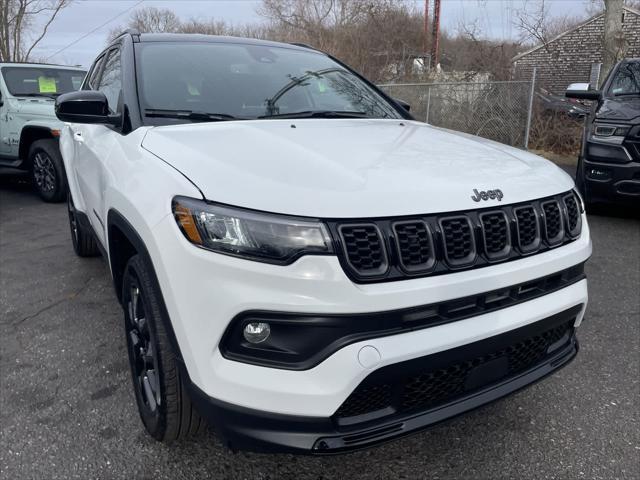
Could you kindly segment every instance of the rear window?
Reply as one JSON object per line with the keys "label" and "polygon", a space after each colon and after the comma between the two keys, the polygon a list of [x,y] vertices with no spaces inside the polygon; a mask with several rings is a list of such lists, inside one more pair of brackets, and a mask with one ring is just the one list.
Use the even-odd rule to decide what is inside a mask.
{"label": "rear window", "polygon": [[87,72],[81,71],[42,67],[2,67],[2,74],[6,85],[10,93],[15,96],[55,96],[79,89],[86,73]]}

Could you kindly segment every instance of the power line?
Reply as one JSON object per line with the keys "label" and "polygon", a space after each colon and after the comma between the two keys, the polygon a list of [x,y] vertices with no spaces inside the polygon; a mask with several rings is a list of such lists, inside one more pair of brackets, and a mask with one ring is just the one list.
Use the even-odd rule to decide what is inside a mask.
{"label": "power line", "polygon": [[114,20],[118,18],[143,3],[146,0],[140,0],[135,4],[120,12],[116,16],[112,17],[102,24],[90,31],[80,37],[57,51],[47,57],[46,60],[48,60],[53,57],[57,55],[68,48],[76,44],[93,33],[102,28]]}

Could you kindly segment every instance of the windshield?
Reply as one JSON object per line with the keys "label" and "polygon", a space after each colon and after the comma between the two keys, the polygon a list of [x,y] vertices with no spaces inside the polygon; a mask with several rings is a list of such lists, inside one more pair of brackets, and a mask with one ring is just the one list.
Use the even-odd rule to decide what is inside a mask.
{"label": "windshield", "polygon": [[[143,42],[136,45],[137,71],[141,106],[148,117],[171,116],[171,112],[194,112],[218,115],[217,120],[223,115],[233,118],[250,119],[302,114],[312,118],[316,113],[375,118],[401,118],[396,109],[373,89],[324,54],[290,48],[247,44],[178,42],[170,43]],[[207,121],[203,115],[187,117],[183,115],[181,121]]]}
{"label": "windshield", "polygon": [[86,72],[78,70],[72,70],[44,67],[2,67],[2,73],[6,85],[10,93],[14,96],[44,96],[49,97],[58,95],[79,89],[85,76]]}
{"label": "windshield", "polygon": [[610,87],[610,93],[615,96],[628,95],[640,95],[640,62],[632,62],[621,65],[617,71]]}

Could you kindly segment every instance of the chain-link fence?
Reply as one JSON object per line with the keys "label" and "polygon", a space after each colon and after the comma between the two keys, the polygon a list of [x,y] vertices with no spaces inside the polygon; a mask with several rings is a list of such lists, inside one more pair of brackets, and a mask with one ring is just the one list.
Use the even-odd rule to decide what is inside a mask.
{"label": "chain-link fence", "polygon": [[527,144],[533,91],[532,86],[534,79],[530,81],[458,82],[453,83],[391,84],[379,85],[390,96],[403,100],[411,105],[411,112],[416,119],[441,127],[460,131],[487,138],[511,145],[526,148]]}

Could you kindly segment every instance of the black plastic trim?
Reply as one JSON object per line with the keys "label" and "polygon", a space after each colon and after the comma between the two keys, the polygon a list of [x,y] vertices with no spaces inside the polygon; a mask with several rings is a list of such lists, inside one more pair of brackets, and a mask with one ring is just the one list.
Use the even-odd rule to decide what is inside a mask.
{"label": "black plastic trim", "polygon": [[[511,232],[509,219],[503,210],[492,210],[490,211],[479,213],[479,218],[482,231],[482,237],[485,253],[490,261],[499,261],[508,257],[513,247],[511,237]],[[505,246],[501,252],[489,252],[486,240],[486,231],[483,220],[483,217],[496,214],[501,214],[506,222],[507,234],[507,241]]]}
{"label": "black plastic trim", "polygon": [[[580,204],[574,193],[570,193],[562,197],[564,209],[564,216],[566,223],[566,230],[568,234],[571,238],[577,238],[580,234],[582,227],[582,221]],[[570,229],[567,199],[570,198],[575,202],[578,215],[576,226],[574,229]]]}
{"label": "black plastic trim", "polygon": [[[429,273],[434,269],[436,262],[436,248],[434,238],[428,223],[423,220],[406,220],[402,221],[397,221],[392,223],[391,227],[395,237],[395,247],[399,265],[402,270],[409,275],[416,274],[424,274]],[[402,255],[398,238],[398,232],[397,227],[405,225],[414,225],[416,224],[421,224],[425,227],[427,236],[430,243],[431,255],[428,261],[421,267],[408,266],[403,262]]]}
{"label": "black plastic trim", "polygon": [[[443,246],[444,257],[448,265],[453,269],[457,269],[471,265],[475,260],[477,256],[477,251],[474,226],[468,216],[464,215],[452,215],[452,216],[439,217],[438,222],[440,229],[441,242]],[[462,220],[468,224],[472,247],[471,252],[462,259],[451,259],[446,245],[446,240],[444,222],[449,221],[453,221],[455,220]]]}
{"label": "black plastic trim", "polygon": [[[340,248],[344,255],[345,261],[353,273],[365,278],[377,278],[383,276],[387,273],[389,268],[388,251],[388,247],[380,229],[375,223],[361,222],[363,223],[346,223],[338,227],[338,231],[340,240]],[[379,268],[372,272],[363,272],[358,270],[350,261],[345,242],[343,230],[347,228],[357,228],[360,227],[372,227],[375,229],[381,244],[382,252],[381,264]]]}
{"label": "black plastic trim", "polygon": [[[396,310],[358,314],[315,314],[254,310],[240,313],[233,318],[222,337],[219,347],[222,355],[227,359],[255,365],[291,370],[306,370],[314,367],[340,349],[352,343],[436,326],[457,321],[507,308],[557,291],[584,279],[584,262],[568,269],[540,278],[496,290],[422,306]],[[243,329],[249,322],[268,322],[271,327],[271,336],[261,344],[250,344],[243,339]]]}
{"label": "black plastic trim", "polygon": [[[607,164],[597,161],[591,158],[583,157],[579,161],[576,174],[584,179],[584,188],[582,192],[585,202],[589,204],[599,203],[616,204],[623,206],[634,208],[640,212],[640,203],[638,200],[638,195],[631,195],[622,193],[617,189],[627,181],[640,182],[640,141],[634,146],[638,149],[639,159],[633,162],[626,164]],[[606,179],[595,179],[590,177],[589,173],[591,169],[595,169],[606,171],[608,175]]]}
{"label": "black plastic trim", "polygon": [[[550,200],[545,202],[541,202],[541,212],[543,220],[544,230],[544,235],[546,240],[550,246],[556,246],[561,245],[565,236],[565,223],[564,219],[565,215],[561,206],[557,200]],[[559,233],[554,237],[549,237],[547,217],[546,212],[544,207],[548,204],[553,204],[558,209],[560,217],[560,225],[561,227]]]}
{"label": "black plastic trim", "polygon": [[[160,293],[158,300],[162,320],[173,351],[175,356],[182,368],[183,364],[183,359],[175,333],[164,300],[164,296],[158,280],[152,260],[144,242],[140,236],[134,228],[121,213],[114,209],[110,209],[107,215],[107,231],[110,238],[111,231],[113,227],[117,227],[134,247],[147,267],[149,275],[156,291]],[[109,253],[108,258],[112,273],[113,273],[114,244],[109,239]],[[121,301],[121,295],[122,287],[115,275],[112,275],[115,289],[118,300]]]}
{"label": "black plastic trim", "polygon": [[[299,416],[265,412],[230,404],[210,397],[192,383],[188,383],[189,393],[199,412],[208,419],[227,445],[234,450],[247,450],[265,452],[284,452],[304,454],[336,454],[370,447],[412,434],[497,400],[543,379],[569,363],[577,355],[579,347],[574,333],[563,347],[541,363],[526,371],[444,405],[402,416],[396,415],[359,425],[340,426],[332,418]],[[548,318],[523,327],[528,332],[542,332],[550,323],[567,321],[581,309],[580,305]],[[491,348],[496,344],[504,341],[504,335],[511,337],[523,337],[521,328],[468,345],[472,349],[481,343],[484,348]]]}
{"label": "black plastic trim", "polygon": [[[542,241],[540,223],[540,213],[534,205],[527,205],[519,207],[513,209],[516,220],[516,231],[518,248],[523,255],[529,255],[535,253],[539,250]],[[532,208],[536,222],[536,237],[533,243],[529,246],[523,246],[520,233],[521,229],[519,220],[517,214],[518,211]]]}
{"label": "black plastic trim", "polygon": [[[403,280],[428,276],[433,276],[488,266],[520,259],[527,256],[541,253],[576,240],[580,236],[572,237],[566,234],[561,244],[550,245],[542,234],[541,203],[555,199],[562,205],[561,198],[568,195],[575,195],[572,190],[560,194],[518,203],[454,212],[444,212],[419,215],[409,215],[401,217],[379,217],[347,219],[343,218],[326,218],[322,220],[327,224],[336,246],[335,251],[346,275],[355,283],[361,284]],[[389,267],[384,275],[368,276],[361,275],[350,266],[342,249],[339,230],[341,226],[353,224],[377,224],[388,248],[387,255]],[[428,271],[407,271],[401,264],[397,247],[397,239],[393,226],[398,222],[416,222],[419,221],[426,222],[431,232],[433,248],[436,259],[435,263]],[[476,252],[475,260],[465,265],[451,264],[447,261],[443,241],[443,233],[439,219],[466,215],[471,223]],[[480,215],[497,211],[503,211],[508,219],[509,234],[512,246],[508,254],[501,258],[487,254],[484,247],[483,228]],[[518,224],[514,213],[518,208],[532,206],[536,215],[538,238],[536,249],[522,251],[518,245]],[[566,222],[566,209],[562,207],[563,222]]]}
{"label": "black plastic trim", "polygon": [[[573,322],[585,305],[579,304],[557,314],[548,317],[533,324],[526,325],[479,341],[453,348],[429,355],[385,366],[372,372],[355,388],[353,393],[343,403],[333,416],[335,422],[339,425],[349,426],[358,423],[367,423],[380,417],[379,408],[355,415],[343,410],[344,406],[349,404],[352,397],[359,391],[369,391],[373,387],[384,385],[390,386],[390,394],[385,400],[390,402],[384,405],[388,417],[409,415],[412,410],[402,410],[404,388],[408,378],[422,375],[425,371],[431,371],[439,369],[446,369],[457,363],[475,359],[479,356],[490,355],[498,350],[506,349],[519,341],[527,340],[533,335]],[[556,348],[569,341],[566,335],[559,345],[554,344]],[[475,387],[471,386],[470,390],[476,390],[482,383]],[[512,376],[519,375],[523,372],[514,372]],[[553,354],[553,350],[548,350],[547,355]],[[491,383],[500,382],[504,380],[493,380]],[[544,361],[544,357],[538,361]]]}

